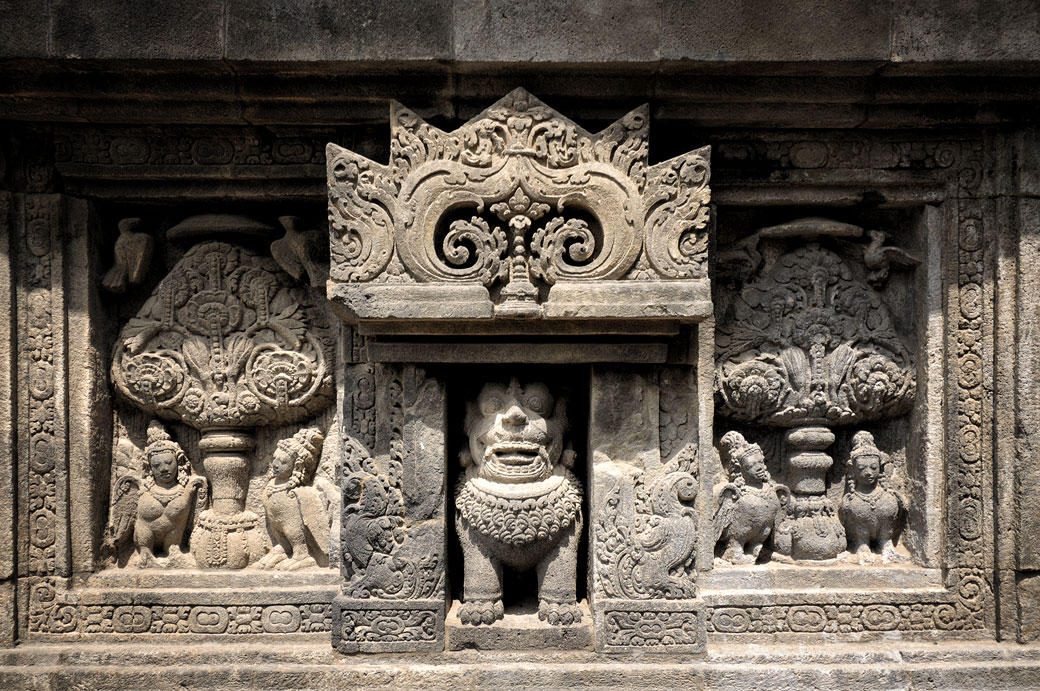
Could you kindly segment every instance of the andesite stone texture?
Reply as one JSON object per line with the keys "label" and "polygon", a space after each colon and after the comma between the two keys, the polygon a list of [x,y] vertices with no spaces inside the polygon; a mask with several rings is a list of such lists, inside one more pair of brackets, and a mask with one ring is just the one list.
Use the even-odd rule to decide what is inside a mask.
{"label": "andesite stone texture", "polygon": [[1040,135],[1040,12],[1032,2],[731,3],[430,0],[418,3],[186,2],[175,7],[67,0],[8,6],[0,33],[0,306],[10,316],[0,342],[0,510],[0,687],[236,688],[546,686],[802,688],[1036,688],[1040,666],[1040,374]]}

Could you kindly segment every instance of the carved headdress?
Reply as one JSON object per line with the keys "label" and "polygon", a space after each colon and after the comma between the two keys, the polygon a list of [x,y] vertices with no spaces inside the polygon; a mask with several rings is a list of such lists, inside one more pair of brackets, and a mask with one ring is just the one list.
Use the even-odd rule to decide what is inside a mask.
{"label": "carved headdress", "polygon": [[318,428],[303,428],[291,437],[278,442],[277,448],[290,456],[293,461],[293,471],[288,483],[292,488],[309,483],[314,472],[323,447],[324,435]]}
{"label": "carved headdress", "polygon": [[[183,486],[187,484],[189,476],[192,472],[192,466],[181,446],[173,440],[161,422],[153,419],[149,424],[147,430],[147,444],[145,448],[145,456],[148,462],[154,456],[160,453],[173,453],[176,459],[178,467],[178,482]],[[150,479],[150,471],[147,465],[144,469],[145,478]]]}
{"label": "carved headdress", "polygon": [[727,469],[732,479],[736,480],[742,478],[741,469],[741,461],[749,455],[755,452],[762,453],[761,447],[756,443],[749,443],[738,431],[728,431],[720,440],[719,444],[725,460]]}
{"label": "carved headdress", "polygon": [[846,485],[848,491],[852,491],[855,487],[854,470],[857,459],[866,456],[873,456],[879,458],[879,466],[878,485],[886,486],[886,475],[889,462],[889,456],[878,448],[873,436],[869,431],[856,431],[852,439],[852,449],[849,455],[846,466]]}

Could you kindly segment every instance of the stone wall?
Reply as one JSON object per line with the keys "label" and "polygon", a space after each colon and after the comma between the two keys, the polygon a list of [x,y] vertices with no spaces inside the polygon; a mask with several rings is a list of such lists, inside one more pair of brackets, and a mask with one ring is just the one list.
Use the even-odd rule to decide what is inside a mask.
{"label": "stone wall", "polygon": [[[834,664],[849,678],[897,686],[944,678],[951,660],[987,687],[1029,686],[1036,673],[1040,610],[1040,372],[1037,213],[1040,194],[1040,10],[1026,2],[761,3],[587,2],[252,3],[228,0],[171,5],[112,2],[7,3],[1,34],[0,301],[11,317],[0,335],[0,495],[0,640],[7,648],[0,674],[14,685],[169,681],[269,687],[290,649],[308,661],[302,683],[426,683],[532,683],[521,668],[543,663],[552,683],[712,683],[773,665],[778,679],[818,680]],[[178,646],[180,660],[157,661],[154,646]],[[789,643],[820,651],[812,660],[790,654]],[[218,659],[244,672],[224,677]]]}

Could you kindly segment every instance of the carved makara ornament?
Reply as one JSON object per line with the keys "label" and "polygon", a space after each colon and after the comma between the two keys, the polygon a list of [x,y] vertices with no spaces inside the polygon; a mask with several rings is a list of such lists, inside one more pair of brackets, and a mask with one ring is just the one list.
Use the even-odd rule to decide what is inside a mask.
{"label": "carved makara ornament", "polygon": [[220,242],[204,242],[190,249],[163,279],[139,313],[121,329],[112,366],[112,378],[118,392],[139,408],[163,418],[180,421],[202,431],[199,446],[212,491],[212,507],[203,512],[192,536],[192,551],[201,566],[241,568],[261,557],[265,544],[258,531],[258,516],[244,508],[250,463],[249,454],[254,447],[253,427],[270,424],[285,424],[307,418],[325,408],[332,399],[331,346],[323,314],[313,303],[307,288],[294,283],[270,258],[262,257],[240,247]]}
{"label": "carved makara ornament", "polygon": [[[788,510],[791,520],[777,533],[776,553],[796,559],[820,560],[833,558],[845,549],[845,535],[832,503],[826,496],[825,474],[834,462],[825,451],[834,442],[832,427],[896,417],[910,409],[915,393],[914,359],[893,326],[887,305],[869,283],[880,285],[892,264],[910,266],[917,260],[901,249],[880,247],[885,234],[872,231],[868,246],[852,242],[864,233],[860,227],[820,218],[808,218],[765,229],[739,244],[740,261],[751,270],[747,282],[719,324],[716,343],[717,368],[716,387],[720,413],[737,421],[791,429],[785,434],[787,478],[794,496]],[[823,246],[828,239],[834,249]]]}
{"label": "carved makara ornament", "polygon": [[185,539],[196,500],[200,508],[206,503],[206,479],[193,473],[192,467],[180,445],[173,441],[161,423],[154,419],[147,428],[147,445],[144,451],[146,464],[141,477],[129,472],[118,479],[114,487],[111,520],[105,539],[105,549],[116,558],[121,544],[132,539],[136,554],[127,562],[128,566],[189,568],[196,566],[194,558],[186,552]]}
{"label": "carved makara ornament", "polygon": [[282,440],[277,444],[270,470],[271,477],[264,489],[262,499],[273,547],[255,566],[264,569],[293,570],[314,566],[328,566],[333,513],[339,511],[340,494],[330,475],[331,468],[324,468],[322,474],[316,474],[324,440],[323,432],[315,428],[306,428],[299,431],[291,438]]}
{"label": "carved makara ornament", "polygon": [[755,443],[748,443],[740,433],[731,430],[721,438],[720,445],[726,464],[729,480],[716,486],[714,490],[716,508],[713,520],[714,538],[722,560],[732,564],[755,564],[766,542],[774,531],[775,526],[790,498],[790,491],[786,486],[773,481],[767,468],[761,447]]}
{"label": "carved makara ornament", "polygon": [[870,432],[858,431],[853,437],[846,473],[846,490],[839,506],[839,516],[844,526],[848,544],[848,554],[850,559],[868,563],[879,559],[884,562],[904,561],[904,557],[895,551],[895,540],[905,517],[906,502],[902,495],[887,486],[886,474],[889,464],[889,456],[878,449]]}
{"label": "carved makara ornament", "polygon": [[[590,134],[519,88],[452,133],[440,131],[395,102],[391,108],[391,158],[386,166],[330,143],[327,151],[332,261],[330,295],[346,304],[360,319],[408,316],[407,307],[423,294],[421,286],[453,285],[458,301],[473,300],[472,318],[548,316],[541,306],[553,303],[554,287],[574,281],[615,281],[638,271],[646,280],[702,279],[706,277],[709,167],[707,147],[650,167],[648,162],[647,107],[637,109],[598,134]],[[355,283],[418,283],[399,294],[391,287],[361,290]],[[625,300],[623,290],[615,286],[614,305]],[[460,281],[472,285],[473,293],[457,285]]]}
{"label": "carved makara ornament", "polygon": [[582,527],[582,485],[569,469],[574,463],[574,452],[564,447],[564,435],[568,426],[565,400],[555,398],[543,383],[531,383],[523,386],[515,378],[507,385],[488,382],[467,409],[465,429],[469,442],[460,459],[465,471],[455,492],[456,524],[464,559],[464,594],[458,618],[465,624],[490,624],[503,615],[502,590],[502,565],[521,570],[537,568],[539,575],[539,618],[552,624],[572,624],[581,620],[581,611],[576,600],[577,551]]}

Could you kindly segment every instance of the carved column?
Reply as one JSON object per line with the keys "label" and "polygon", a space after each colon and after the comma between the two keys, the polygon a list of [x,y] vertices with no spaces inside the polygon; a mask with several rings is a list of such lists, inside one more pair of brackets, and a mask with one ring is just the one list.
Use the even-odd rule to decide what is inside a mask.
{"label": "carved column", "polygon": [[344,431],[340,484],[343,500],[341,530],[343,586],[333,606],[333,645],[342,652],[391,652],[443,650],[444,645],[446,536],[445,531],[446,404],[444,383],[413,365],[379,365],[355,362],[342,367],[339,411]]}
{"label": "carved column", "polygon": [[[17,194],[5,196],[6,212],[0,212],[10,244],[7,264],[14,286],[15,338],[4,351],[14,353],[19,360],[9,391],[2,396],[5,401],[14,401],[16,445],[7,456],[16,462],[19,501],[6,504],[18,507],[18,573],[23,589],[20,598],[27,598],[28,631],[61,629],[65,621],[55,595],[71,572],[92,570],[96,554],[98,505],[105,492],[97,469],[105,462],[102,439],[107,432],[107,407],[104,403],[104,366],[89,355],[99,348],[100,313],[92,287],[97,279],[97,256],[89,232],[94,218],[86,201],[55,194]],[[4,553],[0,548],[0,579],[6,571]],[[8,475],[0,471],[0,491]]]}
{"label": "carved column", "polygon": [[596,627],[596,649],[603,651],[700,652],[705,648],[704,609],[694,580],[698,535],[695,501],[698,489],[698,437],[696,389],[690,368],[668,368],[659,372],[648,367],[628,370],[610,366],[593,368],[589,425],[591,452],[589,566],[590,600]]}

